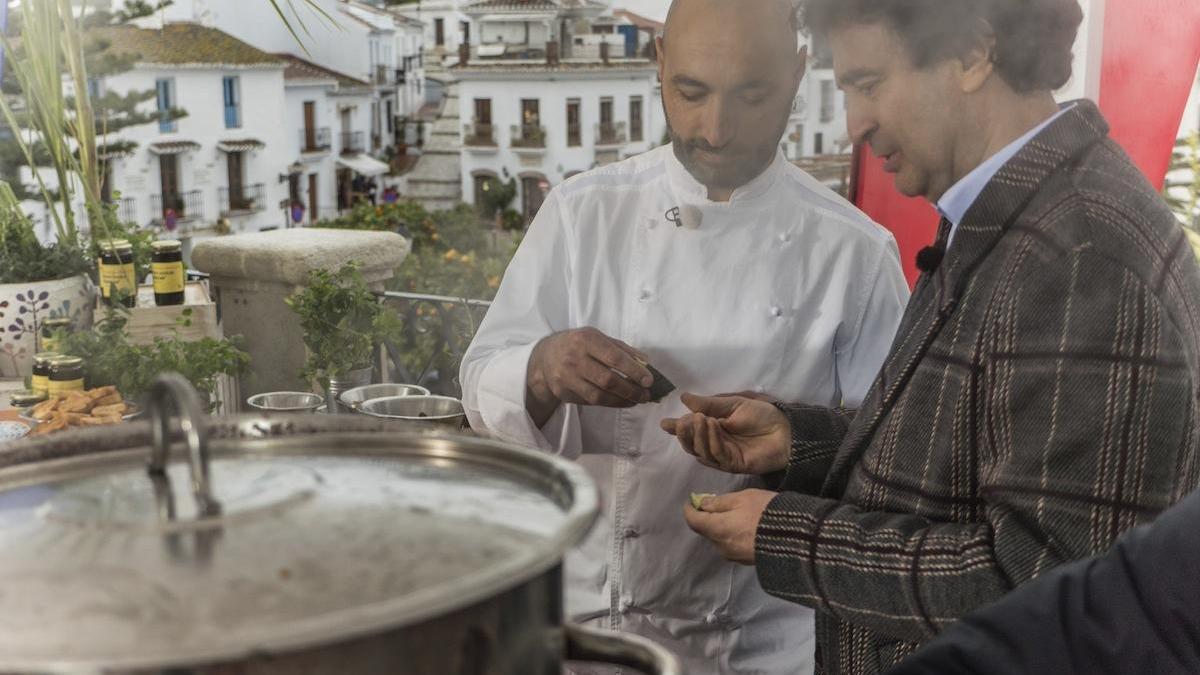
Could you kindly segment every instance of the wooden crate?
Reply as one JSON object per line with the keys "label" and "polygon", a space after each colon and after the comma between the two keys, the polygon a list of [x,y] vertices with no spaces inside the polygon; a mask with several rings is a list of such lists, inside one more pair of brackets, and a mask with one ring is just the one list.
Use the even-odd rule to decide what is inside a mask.
{"label": "wooden crate", "polygon": [[[223,333],[218,321],[216,305],[211,298],[205,282],[190,282],[185,285],[184,305],[158,307],[154,303],[153,287],[149,285],[139,286],[137,307],[131,308],[127,330],[131,344],[150,345],[157,336],[170,336],[177,327],[179,336],[186,341],[195,341],[207,337],[221,340]],[[178,326],[178,320],[184,309],[191,309],[191,325],[187,327]],[[97,315],[101,316],[102,300],[97,299]]]}

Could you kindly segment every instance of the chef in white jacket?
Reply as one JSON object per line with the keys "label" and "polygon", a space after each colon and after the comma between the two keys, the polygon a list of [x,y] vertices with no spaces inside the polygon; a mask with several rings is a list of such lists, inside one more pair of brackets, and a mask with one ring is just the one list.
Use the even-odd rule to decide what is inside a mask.
{"label": "chef in white jacket", "polygon": [[[601,489],[602,516],[590,538],[566,559],[567,611],[570,619],[647,636],[682,657],[686,673],[791,675],[813,671],[811,610],[767,596],[752,569],[725,562],[683,522],[682,508],[690,492],[725,493],[751,487],[758,479],[705,469],[680,450],[658,421],[686,413],[679,392],[756,392],[788,401],[856,405],[866,392],[891,343],[908,294],[892,236],[783,157],[777,149],[804,69],[805,51],[797,46],[788,0],[676,0],[659,44],[660,74],[672,145],[572,178],[551,191],[507,270],[499,292],[461,364],[464,403],[473,429],[575,459],[589,470]],[[650,374],[637,360],[649,361],[679,388],[659,403],[649,403]]]}

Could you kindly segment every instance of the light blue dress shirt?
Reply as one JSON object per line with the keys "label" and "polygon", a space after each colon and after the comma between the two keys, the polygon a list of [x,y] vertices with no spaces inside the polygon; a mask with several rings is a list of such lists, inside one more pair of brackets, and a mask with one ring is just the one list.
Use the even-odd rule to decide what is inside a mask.
{"label": "light blue dress shirt", "polygon": [[958,226],[969,209],[998,171],[1038,134],[1074,105],[1063,109],[1040,124],[993,155],[957,182],[938,200],[936,207],[939,213],[952,224],[947,243],[947,249],[953,241]]}

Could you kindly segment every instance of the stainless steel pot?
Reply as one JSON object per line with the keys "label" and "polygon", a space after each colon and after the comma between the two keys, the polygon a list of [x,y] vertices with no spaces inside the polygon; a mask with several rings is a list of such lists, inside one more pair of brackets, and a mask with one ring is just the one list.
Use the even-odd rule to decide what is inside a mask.
{"label": "stainless steel pot", "polygon": [[[287,675],[558,675],[564,658],[622,664],[653,674],[676,675],[682,671],[673,656],[644,639],[562,625],[561,559],[565,551],[584,536],[597,514],[596,488],[579,467],[554,457],[503,443],[357,416],[201,417],[195,393],[176,377],[157,384],[148,421],[11,443],[0,449],[0,666],[0,672]],[[164,412],[175,401],[183,443],[168,441],[176,427]],[[171,450],[186,450],[185,459],[171,459]]]}
{"label": "stainless steel pot", "polygon": [[267,412],[290,412],[313,413],[326,404],[322,395],[305,392],[270,392],[255,395],[247,398],[247,405],[256,410]]}

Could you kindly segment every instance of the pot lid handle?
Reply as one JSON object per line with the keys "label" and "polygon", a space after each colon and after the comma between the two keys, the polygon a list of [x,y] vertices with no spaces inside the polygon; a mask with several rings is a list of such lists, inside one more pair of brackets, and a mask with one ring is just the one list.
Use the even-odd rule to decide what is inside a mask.
{"label": "pot lid handle", "polygon": [[192,490],[200,518],[217,517],[221,512],[220,503],[212,496],[206,430],[200,425],[201,405],[197,392],[181,375],[166,372],[156,380],[150,391],[148,404],[152,433],[152,448],[147,470],[155,485],[155,492],[159,502],[160,515],[171,521],[175,519],[175,505],[166,471],[171,443],[168,412],[173,409],[179,413],[180,426],[187,444]]}

